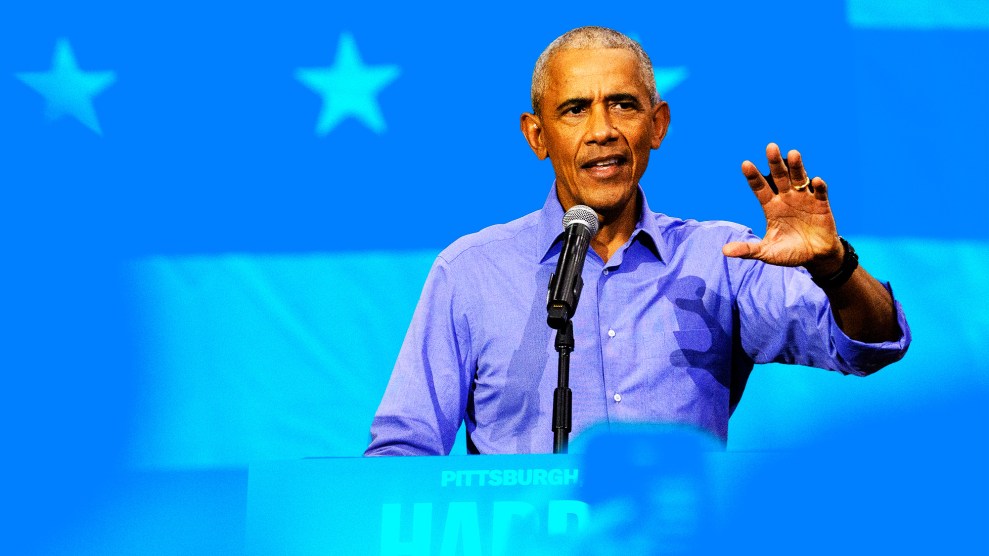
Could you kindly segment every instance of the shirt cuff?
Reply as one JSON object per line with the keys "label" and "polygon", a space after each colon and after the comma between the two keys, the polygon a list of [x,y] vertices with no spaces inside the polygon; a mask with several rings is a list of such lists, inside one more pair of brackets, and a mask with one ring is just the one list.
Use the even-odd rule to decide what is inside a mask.
{"label": "shirt cuff", "polygon": [[901,305],[896,299],[888,282],[882,283],[893,299],[897,322],[902,335],[898,340],[875,343],[869,343],[858,341],[848,337],[840,328],[834,320],[833,314],[830,315],[832,332],[831,337],[832,347],[836,358],[841,364],[840,372],[861,376],[872,374],[885,366],[901,359],[905,354],[911,341],[911,332]]}

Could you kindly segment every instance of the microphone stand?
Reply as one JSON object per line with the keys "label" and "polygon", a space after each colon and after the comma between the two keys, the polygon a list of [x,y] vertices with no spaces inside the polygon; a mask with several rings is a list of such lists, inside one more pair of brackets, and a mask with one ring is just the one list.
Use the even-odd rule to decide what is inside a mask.
{"label": "microphone stand", "polygon": [[570,354],[574,349],[574,339],[572,321],[568,317],[562,326],[557,329],[555,348],[559,355],[558,366],[558,385],[554,392],[553,410],[554,454],[568,454],[568,439],[572,424],[572,392],[569,386],[569,372]]}
{"label": "microphone stand", "polygon": [[547,325],[557,330],[555,348],[559,355],[558,372],[558,385],[553,396],[553,411],[554,453],[568,453],[568,434],[572,431],[572,392],[569,387],[569,371],[570,355],[574,348],[574,337],[571,319],[576,308],[583,285],[581,274],[585,258],[592,239],[598,231],[598,217],[591,207],[576,205],[568,209],[563,219],[564,236],[556,271],[551,277],[547,294]]}

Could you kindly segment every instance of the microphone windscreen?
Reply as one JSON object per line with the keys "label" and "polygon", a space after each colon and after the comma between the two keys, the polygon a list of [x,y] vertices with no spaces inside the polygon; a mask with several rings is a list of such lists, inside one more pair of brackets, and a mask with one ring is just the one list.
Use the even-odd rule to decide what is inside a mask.
{"label": "microphone windscreen", "polygon": [[597,215],[590,207],[583,205],[575,205],[567,211],[563,218],[563,226],[566,230],[571,224],[576,223],[584,225],[590,230],[592,239],[598,231],[599,223]]}

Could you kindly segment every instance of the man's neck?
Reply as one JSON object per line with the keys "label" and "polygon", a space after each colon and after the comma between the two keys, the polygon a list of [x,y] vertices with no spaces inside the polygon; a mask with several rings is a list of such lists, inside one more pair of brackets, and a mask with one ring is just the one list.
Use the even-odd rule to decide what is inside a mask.
{"label": "man's neck", "polygon": [[641,202],[637,194],[635,201],[628,204],[618,215],[604,215],[598,233],[592,240],[590,244],[591,248],[606,262],[629,240],[639,220]]}

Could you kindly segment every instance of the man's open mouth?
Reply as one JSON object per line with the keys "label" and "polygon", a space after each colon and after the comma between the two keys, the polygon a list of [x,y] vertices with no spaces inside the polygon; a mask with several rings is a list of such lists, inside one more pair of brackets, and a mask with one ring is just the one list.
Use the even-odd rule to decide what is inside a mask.
{"label": "man's open mouth", "polygon": [[624,155],[613,155],[611,156],[595,158],[583,164],[581,167],[585,169],[614,167],[625,163],[627,159]]}

